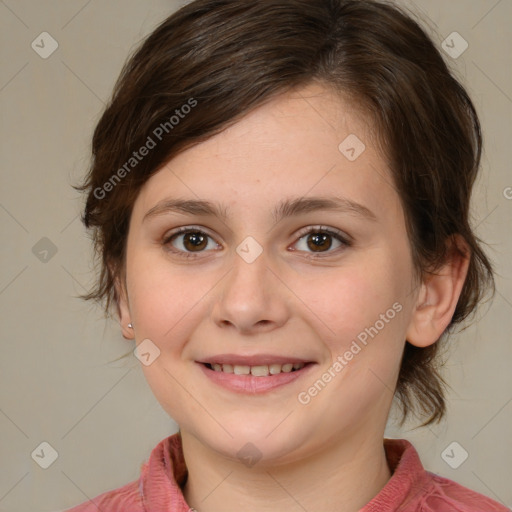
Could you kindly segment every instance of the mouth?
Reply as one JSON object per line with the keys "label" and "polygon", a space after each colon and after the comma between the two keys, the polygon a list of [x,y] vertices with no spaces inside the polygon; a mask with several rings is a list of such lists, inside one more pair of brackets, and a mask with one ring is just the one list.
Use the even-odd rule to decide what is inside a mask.
{"label": "mouth", "polygon": [[289,384],[309,373],[312,367],[316,365],[316,362],[299,359],[295,359],[276,356],[265,356],[245,357],[225,355],[214,357],[205,361],[196,361],[207,378],[214,383],[224,388],[237,393],[255,394],[264,393]]}
{"label": "mouth", "polygon": [[306,364],[311,364],[313,363],[291,362],[286,364],[275,363],[268,365],[253,365],[255,366],[244,365],[211,363],[202,363],[209,369],[218,372],[237,375],[249,375],[257,377],[267,377],[270,375],[276,375],[282,373],[290,373],[300,370],[306,366]]}

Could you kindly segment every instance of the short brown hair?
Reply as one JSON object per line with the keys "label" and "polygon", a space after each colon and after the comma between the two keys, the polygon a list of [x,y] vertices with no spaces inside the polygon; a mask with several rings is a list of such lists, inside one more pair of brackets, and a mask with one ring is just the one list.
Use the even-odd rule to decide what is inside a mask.
{"label": "short brown hair", "polygon": [[[394,185],[401,199],[416,272],[421,276],[436,270],[446,257],[446,242],[460,233],[471,252],[468,274],[449,328],[467,318],[476,308],[487,288],[494,290],[493,269],[469,223],[470,196],[480,164],[482,137],[478,117],[468,94],[451,72],[428,35],[412,17],[392,4],[370,0],[195,0],[175,12],[153,31],[125,64],[109,103],[95,129],[92,144],[92,164],[83,184],[74,188],[88,193],[82,220],[92,230],[96,257],[100,259],[101,269],[95,288],[82,298],[104,302],[106,315],[118,299],[114,284],[117,277],[124,281],[126,243],[132,207],[142,185],[167,162],[181,151],[215,135],[257,107],[283,93],[316,80],[353,99],[376,126],[380,146],[392,172]],[[403,423],[410,410],[427,416],[424,426],[441,419],[445,413],[444,382],[439,372],[439,342],[421,349],[406,342],[395,395],[401,402]],[[146,144],[158,126],[159,142],[141,159],[126,166],[135,151]],[[177,110],[196,101],[177,122]]]}

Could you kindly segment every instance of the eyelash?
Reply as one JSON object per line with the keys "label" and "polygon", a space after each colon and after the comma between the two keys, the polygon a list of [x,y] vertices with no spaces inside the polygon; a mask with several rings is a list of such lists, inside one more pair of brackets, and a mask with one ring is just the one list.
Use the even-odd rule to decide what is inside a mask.
{"label": "eyelash", "polygon": [[[322,254],[330,255],[344,249],[352,246],[351,240],[341,232],[322,226],[313,226],[300,231],[297,236],[298,236],[297,241],[299,241],[307,235],[313,233],[317,234],[319,233],[326,234],[333,237],[341,243],[343,247],[338,248],[333,251],[329,251],[316,253],[310,253],[310,255],[303,256],[308,259],[314,259],[323,258]],[[162,244],[164,246],[170,246],[169,251],[183,258],[194,258],[201,257],[200,255],[202,251],[196,253],[179,250],[172,247],[171,242],[176,237],[185,233],[199,233],[213,239],[209,234],[202,230],[191,226],[180,228],[163,239]]]}

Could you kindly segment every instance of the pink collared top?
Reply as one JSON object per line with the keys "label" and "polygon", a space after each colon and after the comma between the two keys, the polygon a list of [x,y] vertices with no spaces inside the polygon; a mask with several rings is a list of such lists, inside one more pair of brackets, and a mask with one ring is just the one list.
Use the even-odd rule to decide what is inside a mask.
{"label": "pink collared top", "polygon": [[[409,441],[401,439],[384,439],[385,451],[392,476],[378,494],[358,512],[512,512],[509,508],[485,496],[460,485],[453,481],[426,471],[423,467],[416,450]],[[63,512],[189,512],[194,509],[188,506],[181,491],[187,477],[187,468],[184,460],[180,435],[177,433],[162,440],[152,451],[148,461],[141,466],[141,475],[139,479],[117,489],[103,493],[95,498]]]}

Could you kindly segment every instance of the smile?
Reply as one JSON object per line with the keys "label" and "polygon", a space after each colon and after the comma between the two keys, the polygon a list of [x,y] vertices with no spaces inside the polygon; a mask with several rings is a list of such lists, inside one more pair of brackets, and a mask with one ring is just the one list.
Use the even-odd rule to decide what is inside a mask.
{"label": "smile", "polygon": [[305,365],[305,363],[294,363],[278,364],[278,363],[267,365],[257,365],[253,366],[243,365],[221,364],[215,363],[212,364],[206,363],[207,367],[217,372],[240,375],[250,375],[258,377],[267,377],[270,375],[274,375],[282,373],[288,373],[302,369]]}
{"label": "smile", "polygon": [[316,364],[312,362],[267,362],[264,364],[260,361],[256,364],[234,364],[234,361],[230,362],[197,362],[204,375],[213,383],[232,392],[252,395],[264,393],[281,388],[299,379],[310,372],[310,371]]}

